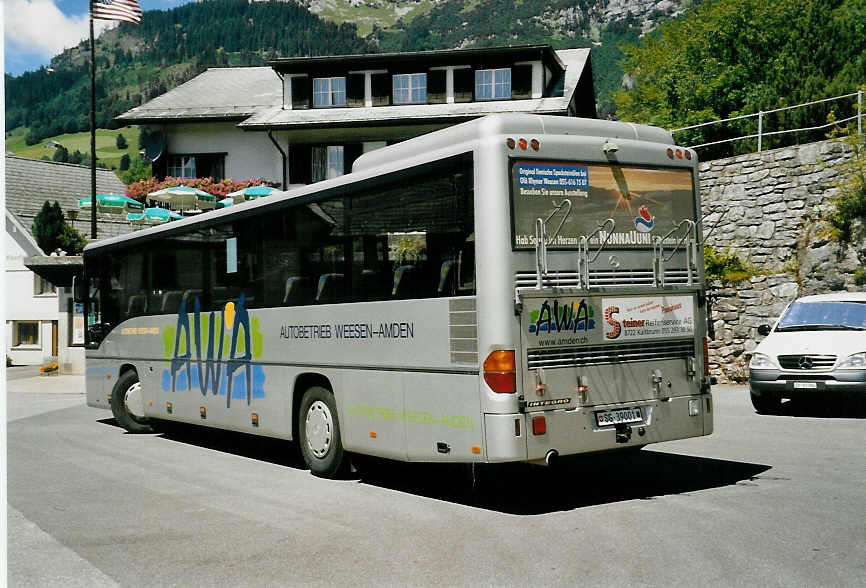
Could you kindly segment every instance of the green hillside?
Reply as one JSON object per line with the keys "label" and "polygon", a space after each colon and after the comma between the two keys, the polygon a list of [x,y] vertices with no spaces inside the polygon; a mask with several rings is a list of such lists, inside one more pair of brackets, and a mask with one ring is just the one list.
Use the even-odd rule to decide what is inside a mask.
{"label": "green hillside", "polygon": [[[67,149],[70,155],[77,151],[83,154],[90,154],[90,132],[64,134],[44,139],[33,145],[28,145],[25,138],[30,130],[25,127],[20,127],[6,133],[5,144],[6,153],[20,157],[35,159],[52,159],[56,151],[55,147],[49,143],[58,143]],[[138,157],[138,142],[140,129],[137,125],[120,129],[111,130],[105,129],[97,129],[96,136],[96,155],[99,162],[109,168],[119,169],[122,156],[127,153],[132,160]],[[122,134],[127,143],[127,149],[117,149],[117,135]],[[88,165],[90,159],[86,159],[83,164]]]}

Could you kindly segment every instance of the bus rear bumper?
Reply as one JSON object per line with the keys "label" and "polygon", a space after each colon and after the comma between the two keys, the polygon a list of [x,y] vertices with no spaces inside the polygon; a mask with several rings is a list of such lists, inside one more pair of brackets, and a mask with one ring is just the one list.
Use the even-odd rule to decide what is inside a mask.
{"label": "bus rear bumper", "polygon": [[[506,415],[485,414],[485,429],[487,440],[487,459],[491,462],[543,460],[552,450],[561,456],[642,446],[652,443],[712,434],[713,426],[711,393],[658,400],[649,400],[625,404],[584,407],[567,410],[555,410]],[[641,421],[616,425],[598,425],[597,414],[622,409],[637,407],[641,409]],[[542,419],[544,423],[534,423],[533,419]]]}

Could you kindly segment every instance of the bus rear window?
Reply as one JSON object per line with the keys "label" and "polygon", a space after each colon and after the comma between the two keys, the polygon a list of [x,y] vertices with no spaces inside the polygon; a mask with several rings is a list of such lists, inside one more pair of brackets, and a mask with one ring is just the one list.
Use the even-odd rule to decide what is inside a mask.
{"label": "bus rear window", "polygon": [[[535,247],[536,219],[547,219],[565,198],[571,201],[572,209],[554,241],[548,246],[552,249],[577,249],[581,236],[590,235],[608,218],[615,219],[615,227],[607,247],[651,247],[655,237],[664,235],[683,219],[695,219],[695,202],[691,169],[651,168],[634,166],[554,161],[516,160],[511,162],[511,186],[513,238],[513,249],[530,249]],[[562,212],[556,212],[547,224],[548,236],[560,225]]]}

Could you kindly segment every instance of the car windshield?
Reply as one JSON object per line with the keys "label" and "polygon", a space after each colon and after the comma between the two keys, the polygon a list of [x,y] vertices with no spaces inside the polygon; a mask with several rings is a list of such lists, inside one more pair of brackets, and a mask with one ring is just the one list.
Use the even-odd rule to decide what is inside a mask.
{"label": "car windshield", "polygon": [[777,326],[776,331],[813,330],[866,330],[866,303],[849,301],[804,302],[796,301],[787,310],[781,318]]}

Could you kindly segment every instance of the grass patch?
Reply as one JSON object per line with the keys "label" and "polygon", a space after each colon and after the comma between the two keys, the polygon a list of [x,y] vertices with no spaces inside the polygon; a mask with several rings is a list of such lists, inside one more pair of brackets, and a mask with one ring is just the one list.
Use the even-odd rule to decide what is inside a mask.
{"label": "grass patch", "polygon": [[[83,153],[90,153],[90,132],[67,134],[47,138],[34,145],[27,145],[25,139],[29,130],[23,126],[6,132],[5,143],[5,151],[19,157],[39,160],[46,156],[51,159],[56,150],[47,143],[54,141],[64,146],[70,154],[77,150]],[[138,144],[140,129],[137,125],[114,130],[104,129],[96,129],[96,155],[98,160],[110,168],[119,169],[120,165],[120,160],[124,154],[129,154],[131,159],[138,157]],[[122,134],[127,142],[127,149],[117,149],[116,143],[118,134]]]}

